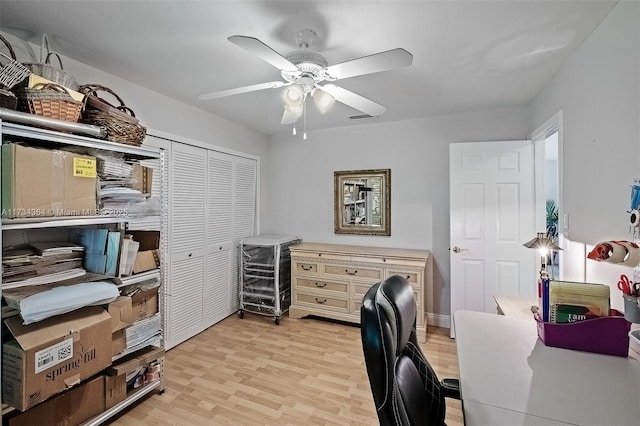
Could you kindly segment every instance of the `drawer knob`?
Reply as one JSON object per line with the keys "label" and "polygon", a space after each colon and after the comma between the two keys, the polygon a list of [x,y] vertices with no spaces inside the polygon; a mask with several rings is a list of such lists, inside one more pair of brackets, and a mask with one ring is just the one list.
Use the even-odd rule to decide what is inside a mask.
{"label": "drawer knob", "polygon": [[321,288],[326,287],[327,284],[323,282],[315,282],[316,287],[317,287]]}
{"label": "drawer knob", "polygon": [[349,269],[345,269],[345,272],[350,275],[356,275],[358,272],[358,270],[356,270],[350,271]]}
{"label": "drawer knob", "polygon": [[305,264],[301,265],[301,269],[305,271],[309,271],[313,269],[314,268],[310,265],[303,265]]}
{"label": "drawer knob", "polygon": [[327,299],[323,299],[321,300],[316,297],[315,299],[317,303],[322,304],[326,303]]}

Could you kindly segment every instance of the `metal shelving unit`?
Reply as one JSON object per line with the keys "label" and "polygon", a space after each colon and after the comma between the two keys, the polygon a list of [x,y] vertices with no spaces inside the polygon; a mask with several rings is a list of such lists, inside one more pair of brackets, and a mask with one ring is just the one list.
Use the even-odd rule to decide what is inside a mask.
{"label": "metal shelving unit", "polygon": [[[164,183],[165,169],[165,155],[162,149],[140,146],[133,146],[30,126],[12,123],[0,120],[1,143],[25,142],[31,145],[56,149],[72,146],[122,153],[126,158],[141,160],[158,160],[161,177],[161,212],[159,216],[146,216],[142,219],[155,219],[159,224],[161,233],[160,244],[161,259],[166,259],[167,241],[167,211],[166,188]],[[22,232],[32,229],[50,229],[83,226],[109,225],[124,229],[133,221],[141,218],[136,216],[103,216],[36,217],[32,218],[1,219],[0,243],[5,238],[4,232]],[[162,368],[160,379],[145,386],[127,396],[125,400],[84,423],[88,425],[95,425],[103,423],[151,393],[164,391],[164,382]],[[166,275],[166,265],[163,261],[160,268],[132,276],[120,278],[110,278],[120,287],[150,280],[159,280],[163,286]],[[159,307],[162,318],[164,315],[164,302],[161,291],[159,295]],[[18,314],[16,310],[10,311],[3,308],[2,317]],[[13,408],[3,404],[2,415],[12,412]],[[164,328],[164,317],[161,324]]]}
{"label": "metal shelving unit", "polygon": [[255,236],[241,240],[241,251],[239,309],[238,314],[242,319],[245,311],[266,315],[272,315],[276,324],[279,325],[282,314],[288,311],[291,301],[291,264],[289,247],[300,242],[300,238],[293,236],[267,235]]}

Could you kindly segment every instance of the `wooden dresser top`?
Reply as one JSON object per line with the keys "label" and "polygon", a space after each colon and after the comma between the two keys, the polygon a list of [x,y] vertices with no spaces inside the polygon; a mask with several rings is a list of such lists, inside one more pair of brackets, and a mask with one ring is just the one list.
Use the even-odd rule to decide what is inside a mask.
{"label": "wooden dresser top", "polygon": [[430,255],[430,251],[426,250],[379,247],[350,245],[332,244],[308,242],[304,242],[296,245],[290,246],[290,250],[293,254],[296,252],[318,252],[318,253],[354,255],[383,257],[392,258],[401,258],[422,259],[426,261]]}

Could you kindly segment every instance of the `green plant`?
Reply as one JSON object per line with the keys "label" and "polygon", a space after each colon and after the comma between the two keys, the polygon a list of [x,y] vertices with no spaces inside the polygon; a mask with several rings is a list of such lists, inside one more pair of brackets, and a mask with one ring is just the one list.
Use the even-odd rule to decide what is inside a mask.
{"label": "green plant", "polygon": [[549,198],[546,202],[546,228],[548,237],[554,241],[557,241],[558,233],[558,209],[555,201]]}

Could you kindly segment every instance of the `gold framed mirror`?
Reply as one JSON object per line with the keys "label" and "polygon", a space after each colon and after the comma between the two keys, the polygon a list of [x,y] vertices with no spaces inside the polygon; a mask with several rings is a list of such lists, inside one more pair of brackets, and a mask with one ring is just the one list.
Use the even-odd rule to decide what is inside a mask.
{"label": "gold framed mirror", "polygon": [[376,169],[372,170],[334,171],[334,230],[336,234],[351,234],[387,236],[391,236],[390,221],[390,202],[391,196],[390,169]]}

